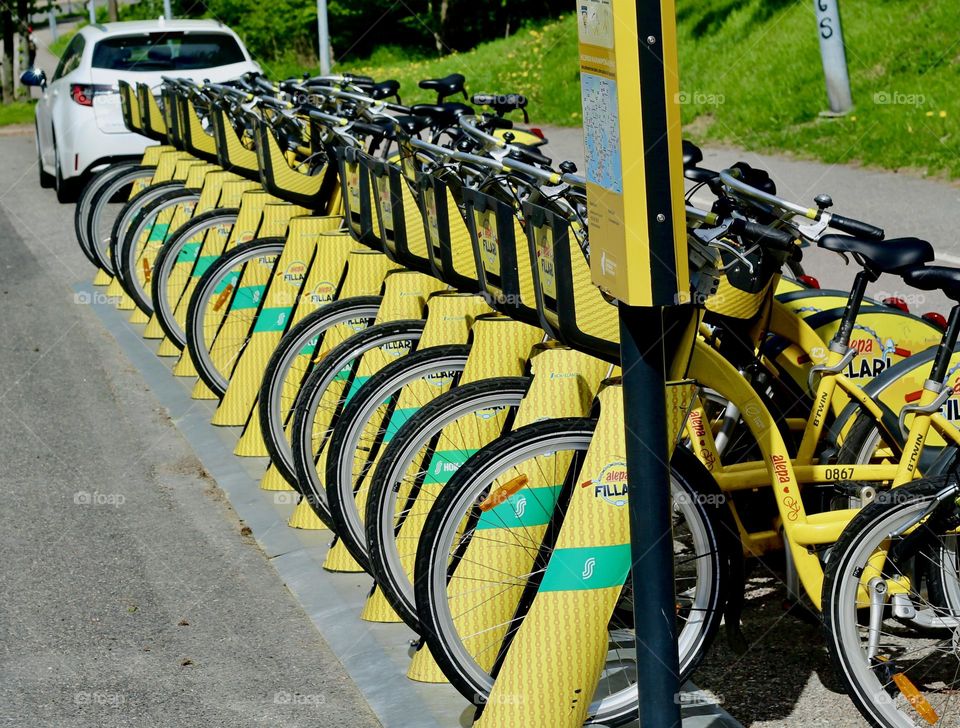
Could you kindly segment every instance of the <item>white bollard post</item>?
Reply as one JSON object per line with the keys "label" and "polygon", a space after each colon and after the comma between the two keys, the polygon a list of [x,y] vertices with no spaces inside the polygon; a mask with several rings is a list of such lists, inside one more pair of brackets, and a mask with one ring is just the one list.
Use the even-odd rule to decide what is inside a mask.
{"label": "white bollard post", "polygon": [[814,0],[820,46],[830,110],[826,115],[842,115],[847,113],[853,108],[853,104],[838,4],[840,0]]}
{"label": "white bollard post", "polygon": [[326,0],[317,0],[317,16],[318,30],[319,42],[318,40],[319,63],[321,75],[329,75],[331,66],[330,59],[330,50],[327,5]]}

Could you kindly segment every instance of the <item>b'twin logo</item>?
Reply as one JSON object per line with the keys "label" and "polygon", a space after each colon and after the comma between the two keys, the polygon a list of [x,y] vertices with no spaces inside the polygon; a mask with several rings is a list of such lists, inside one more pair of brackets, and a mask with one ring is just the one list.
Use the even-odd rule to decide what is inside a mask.
{"label": "b'twin logo", "polygon": [[514,511],[517,518],[522,518],[525,512],[527,501],[526,496],[521,496],[517,501],[514,507]]}
{"label": "b'twin logo", "polygon": [[584,563],[583,571],[581,576],[585,580],[589,580],[593,576],[596,564],[596,557],[589,557]]}

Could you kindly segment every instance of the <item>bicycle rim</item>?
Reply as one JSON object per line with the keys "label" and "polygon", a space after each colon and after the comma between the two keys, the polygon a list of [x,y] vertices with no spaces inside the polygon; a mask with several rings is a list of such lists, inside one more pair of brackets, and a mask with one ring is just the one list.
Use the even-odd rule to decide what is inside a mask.
{"label": "bicycle rim", "polygon": [[231,375],[244,350],[257,315],[265,288],[263,281],[268,279],[284,246],[283,239],[267,239],[239,245],[223,256],[205,272],[191,299],[187,319],[187,342],[188,350],[199,375],[212,390],[221,396],[225,393]]}
{"label": "bicycle rim", "polygon": [[99,189],[95,198],[91,200],[91,205],[86,225],[86,233],[90,253],[95,264],[107,272],[113,274],[114,268],[110,253],[111,235],[116,222],[124,208],[126,201],[114,202],[116,195],[127,186],[141,179],[152,178],[153,170],[140,167],[125,171],[113,177]]}
{"label": "bicycle rim", "polygon": [[[529,437],[523,444],[482,465],[467,464],[463,470],[471,475],[448,487],[458,487],[439,525],[435,539],[420,551],[432,550],[429,567],[422,571],[418,555],[417,582],[427,589],[426,604],[418,597],[418,613],[431,615],[425,634],[435,657],[440,652],[458,667],[459,675],[447,675],[467,698],[477,701],[490,693],[494,680],[490,672],[519,625],[549,560],[554,536],[563,518],[569,491],[575,486],[593,434],[591,426],[571,427],[567,435],[553,428]],[[683,680],[699,661],[720,618],[720,569],[717,535],[697,506],[696,496],[673,477],[674,520],[680,665]],[[636,714],[636,650],[632,624],[632,590],[627,584],[610,621],[607,660],[589,710],[589,722],[621,722]],[[479,504],[520,477],[528,481],[527,486],[486,512],[479,512]]]}
{"label": "bicycle rim", "polygon": [[169,222],[179,206],[194,203],[199,199],[199,193],[185,190],[165,198],[157,204],[144,209],[144,213],[133,222],[122,245],[119,262],[120,279],[125,289],[141,310],[148,314],[154,312],[150,284],[157,256],[166,239]]}
{"label": "bicycle rim", "polygon": [[423,331],[424,321],[406,321],[377,325],[357,334],[330,351],[308,377],[296,399],[294,424],[290,431],[296,479],[295,487],[305,495],[312,496],[312,504],[319,504],[323,511],[323,517],[330,521],[326,489],[322,475],[328,442],[340,413],[366,380],[365,375],[358,375],[357,371],[365,353],[384,347],[406,346],[409,350],[415,347]]}
{"label": "bicycle rim", "polygon": [[367,547],[364,529],[365,506],[371,478],[382,449],[389,443],[399,427],[427,403],[455,385],[466,363],[469,351],[466,346],[439,346],[410,354],[381,372],[358,391],[354,404],[339,418],[332,436],[331,451],[327,461],[326,478],[328,504],[340,537],[359,563],[367,565]]}
{"label": "bicycle rim", "polygon": [[178,317],[176,312],[182,297],[188,293],[188,285],[194,273],[197,258],[207,234],[214,230],[223,235],[229,235],[227,228],[235,223],[237,216],[235,212],[219,216],[190,221],[173,234],[164,244],[156,259],[151,284],[151,297],[158,320],[165,333],[176,346],[182,349],[186,344],[186,334],[185,330],[186,310]]}
{"label": "bicycle rim", "polygon": [[[836,568],[825,589],[825,608],[829,610],[828,641],[851,698],[865,717],[879,726],[956,725],[960,719],[960,615],[956,605],[933,605],[918,585],[911,582],[911,569],[902,569],[890,556],[892,551],[905,542],[905,536],[891,536],[900,528],[917,520],[933,500],[930,496],[910,499],[908,490],[902,489],[897,500],[892,491],[884,502],[865,509],[858,518],[858,527],[849,527]],[[939,532],[928,520],[918,528],[927,530],[926,536],[942,547],[912,554],[915,558],[929,558],[942,577],[952,583],[955,595],[960,566],[957,561],[955,532]],[[893,610],[896,603],[899,610],[925,611],[941,620],[944,629],[935,633],[920,633],[903,625]]]}
{"label": "bicycle rim", "polygon": [[338,327],[345,327],[342,335],[345,339],[348,332],[357,333],[373,325],[379,308],[380,297],[366,297],[335,302],[313,312],[302,320],[284,336],[268,363],[258,400],[258,406],[264,440],[273,462],[287,481],[296,479],[289,433],[296,398],[301,386],[324,349],[329,349],[328,334]]}
{"label": "bicycle rim", "polygon": [[504,431],[529,387],[527,377],[475,381],[438,398],[399,429],[395,438],[387,446],[374,474],[372,488],[366,510],[367,549],[371,568],[388,601],[411,628],[418,629],[413,580],[416,553],[425,520],[445,482],[476,450],[472,445],[489,442]]}

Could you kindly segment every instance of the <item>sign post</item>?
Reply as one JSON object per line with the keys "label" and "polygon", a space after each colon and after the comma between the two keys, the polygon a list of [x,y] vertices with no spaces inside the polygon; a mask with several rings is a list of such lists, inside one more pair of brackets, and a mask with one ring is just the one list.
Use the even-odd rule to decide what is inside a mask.
{"label": "sign post", "polygon": [[853,103],[838,4],[839,0],[814,0],[821,54],[830,109],[829,115],[842,115],[852,110]]}
{"label": "sign post", "polygon": [[633,599],[640,696],[640,723],[645,728],[680,727],[679,673],[676,630],[667,428],[665,421],[665,318],[676,318],[678,304],[689,303],[689,275],[687,259],[675,9],[674,0],[577,0],[592,276],[595,284],[619,301],[632,566]]}
{"label": "sign post", "polygon": [[317,0],[318,43],[319,64],[321,75],[329,75],[331,66],[328,19],[327,0]]}

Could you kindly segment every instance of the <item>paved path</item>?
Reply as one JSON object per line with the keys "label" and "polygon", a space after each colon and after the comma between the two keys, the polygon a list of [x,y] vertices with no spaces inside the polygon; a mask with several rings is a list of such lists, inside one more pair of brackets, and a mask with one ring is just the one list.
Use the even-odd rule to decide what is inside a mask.
{"label": "paved path", "polygon": [[71,286],[90,279],[93,270],[80,253],[73,233],[73,206],[61,206],[37,185],[31,136],[0,137],[0,322],[0,551],[4,563],[0,583],[0,725],[60,728],[130,726],[240,727],[373,726],[379,724],[347,674],[236,517],[183,438],[89,307],[77,303]]}

